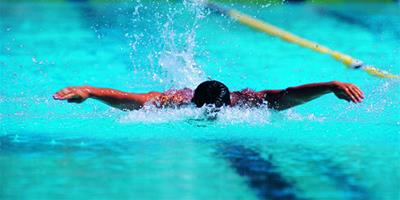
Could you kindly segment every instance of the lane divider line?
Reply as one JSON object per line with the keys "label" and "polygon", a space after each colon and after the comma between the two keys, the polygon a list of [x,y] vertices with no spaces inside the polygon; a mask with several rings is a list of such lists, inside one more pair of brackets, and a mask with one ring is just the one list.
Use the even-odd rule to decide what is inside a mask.
{"label": "lane divider line", "polygon": [[214,3],[206,2],[205,6],[211,10],[228,16],[244,25],[248,26],[257,30],[268,34],[272,36],[278,37],[288,42],[296,44],[302,47],[308,48],[320,53],[326,54],[341,62],[348,67],[352,69],[361,69],[371,75],[382,78],[387,78],[400,79],[400,75],[395,75],[383,70],[377,68],[373,66],[365,64],[361,61],[338,51],[333,50],[325,46],[309,40],[303,38],[266,22],[257,19],[233,9],[228,9],[220,6]]}

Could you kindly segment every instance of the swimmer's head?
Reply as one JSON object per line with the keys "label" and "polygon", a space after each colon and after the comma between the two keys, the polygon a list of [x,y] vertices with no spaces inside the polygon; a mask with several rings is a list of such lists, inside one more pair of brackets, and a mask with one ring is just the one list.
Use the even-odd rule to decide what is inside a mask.
{"label": "swimmer's head", "polygon": [[216,81],[206,81],[197,86],[197,87],[194,92],[194,95],[191,101],[198,107],[202,107],[204,105],[213,105],[216,107],[220,107],[224,106],[229,105],[231,104],[230,97],[230,93],[228,88],[223,83]]}

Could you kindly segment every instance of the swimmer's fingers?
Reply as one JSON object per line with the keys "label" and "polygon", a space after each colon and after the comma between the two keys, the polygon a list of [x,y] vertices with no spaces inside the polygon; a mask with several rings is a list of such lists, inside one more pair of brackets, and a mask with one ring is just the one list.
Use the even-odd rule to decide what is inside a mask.
{"label": "swimmer's fingers", "polygon": [[75,93],[71,92],[73,93],[63,94],[57,97],[56,99],[59,100],[67,100],[77,98],[79,98],[79,95]]}
{"label": "swimmer's fingers", "polygon": [[83,88],[77,87],[68,87],[70,88],[65,88],[59,91],[53,95],[53,98],[57,100],[72,100],[68,102],[76,102],[74,103],[82,102],[86,99],[87,99],[89,95],[87,91],[86,92]]}
{"label": "swimmer's fingers", "polygon": [[71,89],[69,88],[65,88],[57,92],[53,95],[53,98],[57,100],[64,100],[70,98],[72,98],[70,97],[74,94],[72,92],[71,94]]}
{"label": "swimmer's fingers", "polygon": [[347,87],[345,87],[344,90],[346,95],[350,98],[353,103],[357,103],[358,101],[356,97],[354,96],[352,91],[351,88]]}
{"label": "swimmer's fingers", "polygon": [[348,95],[353,103],[361,103],[362,101],[362,97],[363,99],[361,92],[355,85],[351,84],[346,84],[346,86],[344,88],[345,93]]}
{"label": "swimmer's fingers", "polygon": [[361,99],[364,99],[364,94],[360,88],[355,85],[352,85],[353,90],[356,92]]}
{"label": "swimmer's fingers", "polygon": [[335,82],[334,81],[334,86],[333,91],[338,98],[343,99],[349,102],[360,103],[361,103],[363,98],[364,98],[364,94],[362,92],[358,87],[354,85],[349,83]]}
{"label": "swimmer's fingers", "polygon": [[352,97],[355,101],[356,102],[352,101],[355,103],[361,103],[362,101],[363,96],[362,96],[361,92],[356,86],[352,85],[349,88],[349,92],[351,93]]}
{"label": "swimmer's fingers", "polygon": [[81,103],[83,102],[88,98],[83,95],[84,94],[75,93],[72,93],[68,94],[60,100],[67,100],[68,103]]}

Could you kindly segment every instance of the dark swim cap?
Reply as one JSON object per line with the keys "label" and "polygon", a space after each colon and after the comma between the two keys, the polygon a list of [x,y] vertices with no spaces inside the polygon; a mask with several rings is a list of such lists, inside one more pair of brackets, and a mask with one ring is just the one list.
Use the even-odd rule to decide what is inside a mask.
{"label": "dark swim cap", "polygon": [[194,92],[194,95],[191,101],[198,107],[202,107],[205,103],[207,105],[212,104],[216,106],[214,107],[220,107],[224,105],[229,105],[231,104],[230,97],[230,92],[228,88],[222,83],[218,81],[206,81],[197,86],[197,87]]}

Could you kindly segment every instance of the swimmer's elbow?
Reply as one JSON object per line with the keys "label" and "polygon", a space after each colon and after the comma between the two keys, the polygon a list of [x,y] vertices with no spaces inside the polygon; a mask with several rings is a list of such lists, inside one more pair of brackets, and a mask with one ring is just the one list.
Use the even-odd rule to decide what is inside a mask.
{"label": "swimmer's elbow", "polygon": [[268,101],[268,106],[269,108],[274,110],[281,111],[300,105],[306,103],[307,101],[303,100],[305,99],[298,95],[295,95],[294,93],[295,91],[296,90],[290,87],[289,88],[279,91],[276,96],[275,96]]}

